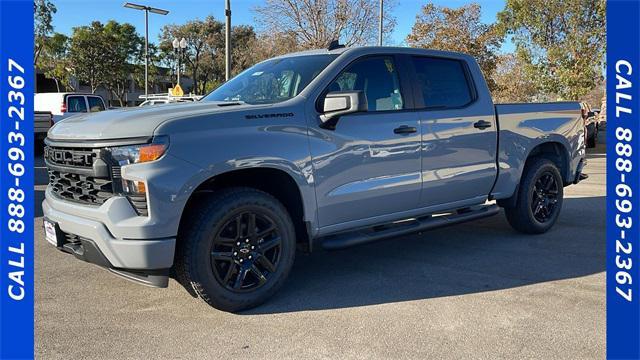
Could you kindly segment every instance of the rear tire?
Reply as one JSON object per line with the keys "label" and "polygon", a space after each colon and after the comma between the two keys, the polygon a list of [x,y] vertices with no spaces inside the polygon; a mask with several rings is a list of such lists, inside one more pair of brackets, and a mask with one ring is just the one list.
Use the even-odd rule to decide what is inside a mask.
{"label": "rear tire", "polygon": [[548,159],[542,158],[531,159],[523,173],[515,205],[505,207],[505,213],[508,221],[515,230],[530,234],[540,234],[549,230],[556,222],[562,207],[563,199],[563,184],[561,175],[556,165]]}
{"label": "rear tire", "polygon": [[203,301],[220,310],[234,312],[251,308],[261,304],[274,294],[284,283],[294,262],[296,243],[293,223],[285,207],[274,197],[264,192],[250,188],[229,188],[200,198],[188,214],[187,220],[181,228],[176,266],[177,277],[186,287],[192,287],[194,291]]}

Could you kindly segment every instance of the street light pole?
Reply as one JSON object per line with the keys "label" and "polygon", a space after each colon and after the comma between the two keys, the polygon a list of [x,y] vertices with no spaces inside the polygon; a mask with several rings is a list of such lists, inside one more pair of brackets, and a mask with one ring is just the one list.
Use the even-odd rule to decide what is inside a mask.
{"label": "street light pole", "polygon": [[148,14],[149,12],[161,15],[166,15],[170,12],[167,10],[161,9],[143,5],[132,3],[127,2],[123,6],[127,8],[138,10],[143,10],[145,13],[145,77],[145,100],[148,96],[148,62],[149,58],[148,49]]}
{"label": "street light pole", "polygon": [[145,85],[145,101],[148,97],[148,62],[149,58],[148,53],[148,9],[145,9],[145,73],[144,77]]}
{"label": "street light pole", "polygon": [[178,50],[178,54],[177,69],[177,85],[180,86],[180,76],[181,62],[180,64],[181,59],[181,55],[180,50]]}
{"label": "street light pole", "polygon": [[231,29],[231,13],[230,0],[225,0],[225,14],[226,18],[225,33],[225,80],[228,81],[231,76],[231,39],[230,35]]}
{"label": "street light pole", "polygon": [[180,59],[181,55],[179,51],[180,43],[180,41],[176,38],[175,37],[172,43],[177,60],[176,75],[177,73],[177,84],[179,87],[180,83]]}
{"label": "street light pole", "polygon": [[175,38],[172,43],[173,48],[177,58],[177,85],[180,86],[180,74],[181,62],[181,58],[184,54],[185,50],[187,46],[186,38],[181,38],[183,39],[179,40]]}
{"label": "street light pole", "polygon": [[384,0],[380,0],[379,11],[379,32],[378,45],[381,46],[382,46],[383,40],[383,14]]}

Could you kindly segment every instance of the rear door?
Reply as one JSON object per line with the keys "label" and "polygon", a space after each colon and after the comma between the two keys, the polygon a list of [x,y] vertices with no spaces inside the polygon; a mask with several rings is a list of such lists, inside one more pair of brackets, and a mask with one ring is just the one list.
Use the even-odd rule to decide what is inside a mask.
{"label": "rear door", "polygon": [[[420,199],[420,207],[448,207],[480,202],[487,198],[497,175],[496,157],[497,141],[497,127],[492,100],[477,66],[471,67],[462,59],[440,57],[412,56],[416,97],[422,135],[422,191]],[[483,87],[479,89],[476,85],[481,82]]]}
{"label": "rear door", "polygon": [[402,74],[398,69],[397,56],[368,56],[354,61],[329,85],[325,92],[361,90],[367,97],[369,111],[341,116],[334,129],[314,129],[315,136],[311,139],[311,150],[317,196],[319,225],[324,227],[361,220],[362,224],[373,221],[375,217],[397,213],[413,209],[418,205],[421,186],[420,171],[420,130],[417,113],[412,112],[412,96],[407,79],[402,79]]}

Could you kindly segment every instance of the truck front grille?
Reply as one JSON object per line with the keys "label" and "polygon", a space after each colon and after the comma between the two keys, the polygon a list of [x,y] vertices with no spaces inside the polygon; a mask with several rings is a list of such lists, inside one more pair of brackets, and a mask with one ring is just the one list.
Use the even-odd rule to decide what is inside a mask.
{"label": "truck front grille", "polygon": [[59,197],[68,200],[93,205],[100,205],[114,195],[112,179],[104,179],[91,176],[49,169],[49,184],[53,193]]}
{"label": "truck front grille", "polygon": [[63,148],[46,146],[44,152],[44,156],[47,162],[51,164],[60,166],[81,168],[88,169],[92,168],[94,161],[98,154],[97,150],[82,148]]}
{"label": "truck front grille", "polygon": [[[121,166],[111,158],[108,151],[100,148],[75,148],[52,146],[46,146],[44,154],[49,176],[49,187],[54,195],[62,199],[88,205],[100,206],[116,194],[123,194]],[[136,195],[128,194],[127,198],[139,216],[148,216],[148,211],[146,195]]]}

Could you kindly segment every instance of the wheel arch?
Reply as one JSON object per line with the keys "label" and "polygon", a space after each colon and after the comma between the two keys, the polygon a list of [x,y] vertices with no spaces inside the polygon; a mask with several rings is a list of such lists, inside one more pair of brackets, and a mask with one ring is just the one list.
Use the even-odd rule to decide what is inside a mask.
{"label": "wheel arch", "polygon": [[518,194],[521,181],[527,167],[535,158],[545,158],[550,160],[557,166],[563,181],[564,186],[571,184],[573,180],[571,172],[571,167],[569,151],[567,145],[557,140],[552,140],[539,143],[530,149],[519,172],[519,180],[515,187],[514,191],[510,197],[498,200],[498,204],[501,206],[515,206],[518,200]]}
{"label": "wheel arch", "polygon": [[315,193],[309,191],[309,186],[305,179],[301,178],[302,174],[296,174],[277,166],[263,166],[234,169],[208,176],[199,181],[199,185],[194,188],[184,206],[181,217],[178,234],[190,209],[197,204],[198,199],[205,195],[220,189],[235,187],[249,187],[263,191],[273,196],[283,204],[289,213],[294,224],[298,244],[306,250],[311,250],[311,240],[313,236],[314,227],[312,226],[314,217],[313,207],[315,206]]}
{"label": "wheel arch", "polygon": [[552,161],[558,168],[562,177],[565,186],[572,182],[569,150],[566,145],[558,141],[547,141],[536,145],[528,154],[523,169],[522,173],[533,158],[540,157],[546,158]]}

